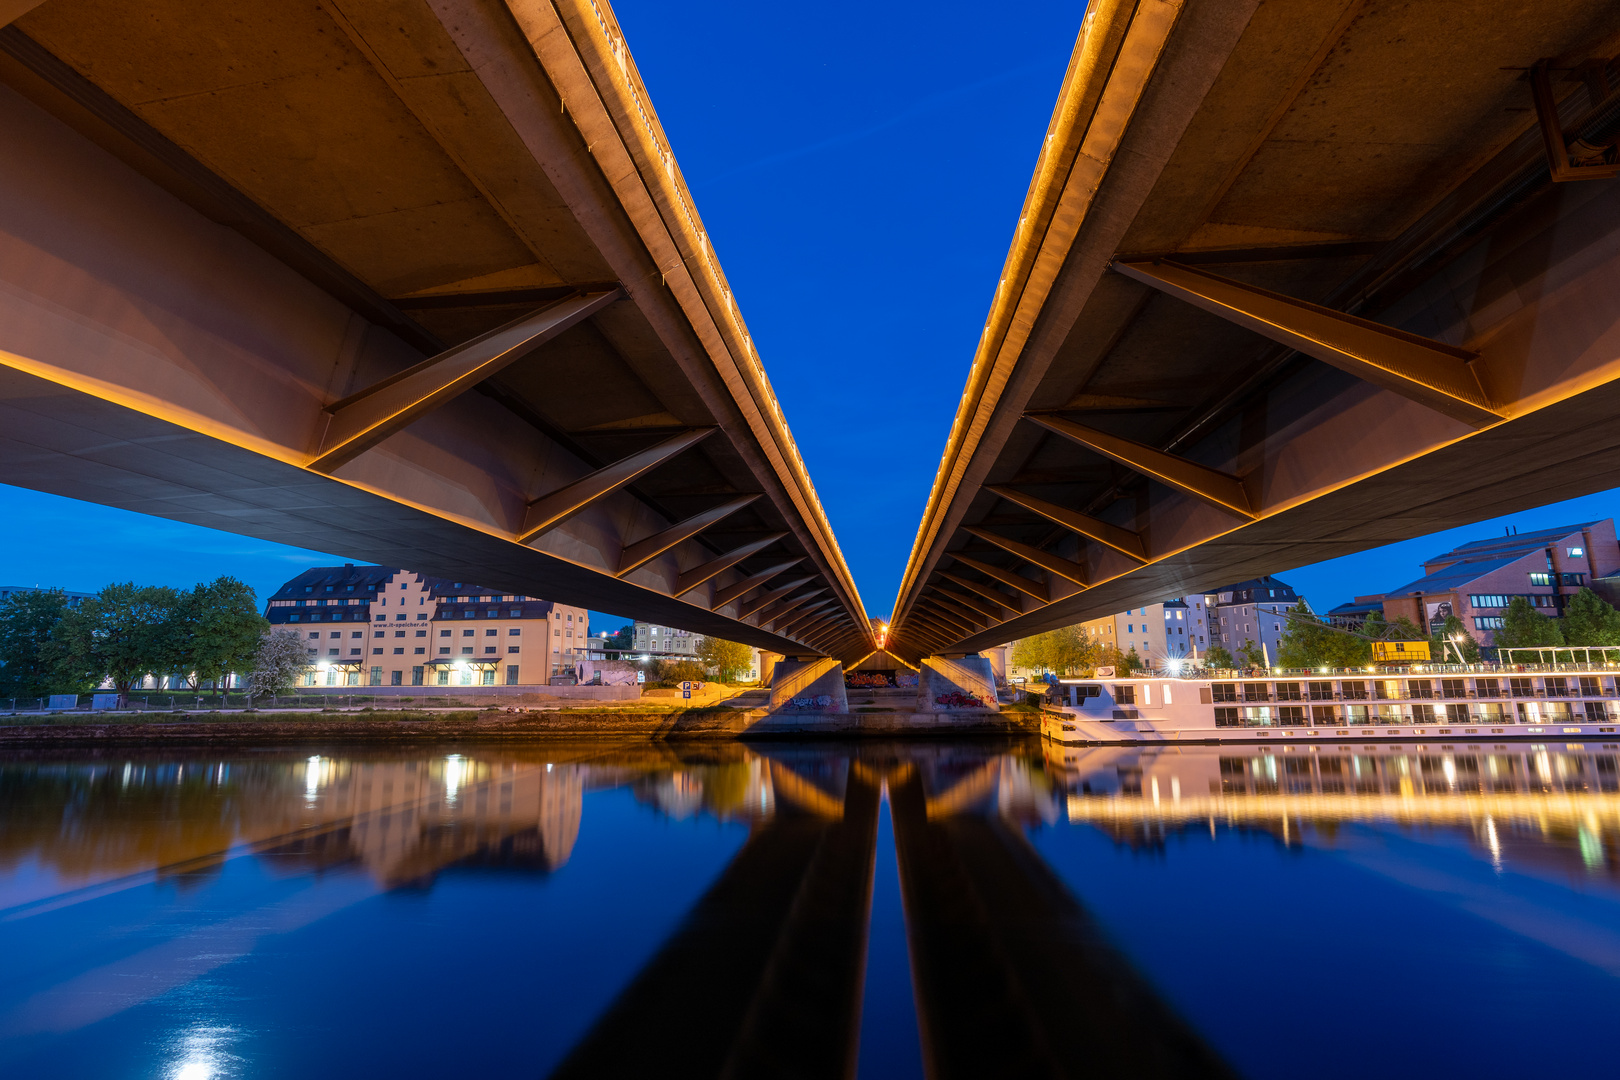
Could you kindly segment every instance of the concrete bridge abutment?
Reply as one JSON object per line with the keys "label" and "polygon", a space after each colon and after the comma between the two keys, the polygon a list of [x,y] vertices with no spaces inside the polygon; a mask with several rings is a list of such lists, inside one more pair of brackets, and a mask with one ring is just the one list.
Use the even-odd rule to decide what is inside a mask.
{"label": "concrete bridge abutment", "polygon": [[925,657],[920,663],[916,703],[917,713],[946,713],[976,710],[999,711],[992,661],[980,654],[965,655]]}
{"label": "concrete bridge abutment", "polygon": [[769,709],[770,713],[847,714],[849,710],[843,663],[827,657],[787,658],[775,663],[771,683],[771,695]]}

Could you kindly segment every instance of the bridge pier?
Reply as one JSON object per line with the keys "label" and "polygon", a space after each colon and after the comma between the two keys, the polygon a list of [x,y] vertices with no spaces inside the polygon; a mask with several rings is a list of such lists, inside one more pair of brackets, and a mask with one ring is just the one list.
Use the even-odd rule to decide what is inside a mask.
{"label": "bridge pier", "polygon": [[991,660],[981,655],[974,654],[965,656],[923,658],[920,664],[916,704],[918,713],[946,713],[974,709],[998,710],[994,673]]}
{"label": "bridge pier", "polygon": [[843,663],[828,657],[786,657],[774,664],[769,710],[772,714],[783,713],[847,714],[849,710]]}

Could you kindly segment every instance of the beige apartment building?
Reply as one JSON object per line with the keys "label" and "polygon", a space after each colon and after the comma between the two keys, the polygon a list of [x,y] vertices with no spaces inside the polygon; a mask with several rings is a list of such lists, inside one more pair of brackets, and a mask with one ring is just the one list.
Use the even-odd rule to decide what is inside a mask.
{"label": "beige apartment building", "polygon": [[266,616],[273,625],[298,632],[306,639],[310,663],[303,686],[443,686],[546,685],[552,678],[573,676],[576,663],[587,655],[588,610],[389,567],[348,565],[310,568],[278,589],[268,601]]}

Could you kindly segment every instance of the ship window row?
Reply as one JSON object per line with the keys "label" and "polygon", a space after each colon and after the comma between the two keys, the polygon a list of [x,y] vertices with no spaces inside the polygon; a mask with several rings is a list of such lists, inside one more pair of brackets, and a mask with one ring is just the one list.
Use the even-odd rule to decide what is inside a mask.
{"label": "ship window row", "polygon": [[1216,727],[1368,727],[1458,724],[1482,725],[1591,723],[1606,724],[1620,720],[1620,709],[1606,702],[1523,701],[1508,703],[1387,704],[1288,706],[1217,706],[1214,711]]}
{"label": "ship window row", "polygon": [[1604,698],[1616,696],[1615,679],[1600,677],[1529,676],[1508,678],[1384,679],[1282,682],[1212,683],[1211,696],[1214,703],[1239,703],[1365,700],[1407,700],[1489,698]]}

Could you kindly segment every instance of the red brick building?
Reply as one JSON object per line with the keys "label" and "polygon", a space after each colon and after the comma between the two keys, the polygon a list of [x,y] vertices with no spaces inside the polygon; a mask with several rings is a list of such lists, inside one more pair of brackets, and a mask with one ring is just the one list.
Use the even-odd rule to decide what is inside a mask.
{"label": "red brick building", "polygon": [[1383,595],[1357,597],[1353,603],[1340,606],[1347,612],[1381,602],[1387,621],[1404,615],[1420,627],[1438,628],[1447,614],[1456,614],[1481,644],[1493,644],[1495,631],[1502,625],[1503,610],[1514,596],[1523,596],[1550,618],[1560,616],[1567,601],[1583,587],[1620,572],[1620,551],[1613,518],[1524,533],[1518,533],[1472,542],[1424,562],[1424,576]]}

